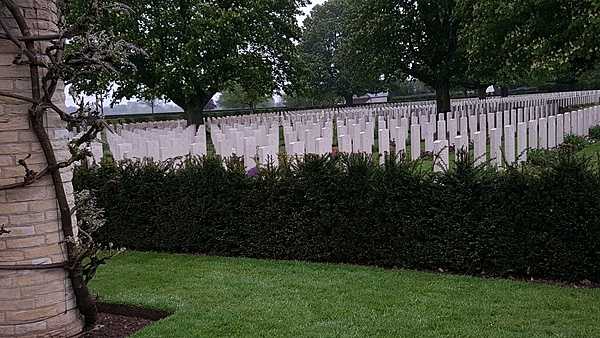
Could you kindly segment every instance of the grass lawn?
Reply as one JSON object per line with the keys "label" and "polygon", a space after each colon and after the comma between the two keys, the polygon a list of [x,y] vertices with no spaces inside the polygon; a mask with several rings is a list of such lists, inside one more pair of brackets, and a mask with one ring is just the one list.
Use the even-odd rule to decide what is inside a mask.
{"label": "grass lawn", "polygon": [[139,332],[135,337],[207,337],[226,336],[249,337],[475,337],[600,337],[600,289],[570,289],[546,285],[406,271],[395,271],[364,267],[177,255],[129,252],[112,260],[100,270],[91,287],[104,301],[139,305],[173,311],[173,315]]}
{"label": "grass lawn", "polygon": [[595,160],[598,155],[599,152],[600,154],[600,142],[598,142],[586,146],[581,152],[584,155],[591,157]]}

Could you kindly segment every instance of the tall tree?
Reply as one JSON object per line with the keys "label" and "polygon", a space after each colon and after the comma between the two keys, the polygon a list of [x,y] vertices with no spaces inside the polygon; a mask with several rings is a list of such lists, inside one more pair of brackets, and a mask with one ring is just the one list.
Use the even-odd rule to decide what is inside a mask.
{"label": "tall tree", "polygon": [[470,78],[489,84],[494,83],[504,86],[523,84],[554,83],[566,83],[573,82],[583,73],[593,68],[599,59],[600,49],[595,42],[595,38],[600,32],[600,2],[593,0],[492,0],[488,1],[465,1],[462,8],[466,23],[460,36],[465,47],[468,65],[467,72]]}
{"label": "tall tree", "polygon": [[336,96],[344,98],[347,104],[352,104],[353,95],[361,95],[371,91],[378,91],[384,88],[384,83],[381,79],[382,73],[366,59],[361,59],[354,53],[353,46],[347,42],[349,34],[347,22],[353,14],[348,0],[329,0],[322,5],[315,6],[304,22],[304,29],[300,46],[302,60],[306,68],[303,96],[308,97],[312,96],[316,98]]}
{"label": "tall tree", "polygon": [[355,16],[352,21],[352,43],[365,59],[373,59],[391,72],[399,70],[423,81],[436,90],[438,112],[447,112],[450,108],[449,88],[456,86],[479,89],[493,83],[506,86],[519,83],[532,78],[545,78],[575,77],[580,73],[594,66],[600,52],[594,38],[599,32],[600,4],[595,0],[492,0],[488,1],[468,0],[354,0],[353,4]]}
{"label": "tall tree", "polygon": [[353,4],[354,17],[351,22],[352,32],[352,44],[364,60],[373,60],[381,66],[386,68],[388,73],[405,73],[426,83],[436,90],[438,112],[446,112],[450,110],[450,90],[451,86],[464,82],[464,57],[458,36],[463,24],[462,14],[457,5],[458,0],[355,0]]}
{"label": "tall tree", "polygon": [[215,0],[122,0],[136,14],[127,18],[117,17],[113,23],[120,35],[142,47],[148,55],[133,60],[138,68],[137,72],[118,81],[117,97],[146,97],[146,93],[157,94],[174,102],[185,110],[189,121],[198,122],[202,115],[203,108],[215,94],[234,84],[265,94],[279,90],[286,86],[295,72],[296,43],[301,33],[296,18],[300,12],[299,8],[306,4],[306,0],[269,0],[247,1]]}

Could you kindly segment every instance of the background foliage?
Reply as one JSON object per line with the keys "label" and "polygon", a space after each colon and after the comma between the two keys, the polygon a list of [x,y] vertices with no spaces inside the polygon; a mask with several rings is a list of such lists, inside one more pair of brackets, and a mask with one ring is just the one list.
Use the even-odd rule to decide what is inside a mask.
{"label": "background foliage", "polygon": [[407,74],[424,82],[436,90],[439,112],[449,111],[450,95],[449,90],[456,87],[481,90],[492,84],[504,86],[506,96],[511,85],[575,82],[578,77],[594,68],[600,57],[600,49],[594,42],[594,38],[599,32],[600,5],[594,0],[492,0],[488,1],[468,0],[348,0],[353,15],[348,26],[349,35],[348,40],[356,54],[361,55],[360,59],[369,60],[389,74]]}
{"label": "background foliage", "polygon": [[350,0],[329,0],[321,5],[316,5],[303,23],[303,32],[301,42],[299,46],[302,65],[304,70],[297,86],[301,89],[298,94],[326,102],[329,97],[341,98],[348,105],[352,104],[354,95],[359,96],[369,93],[374,93],[384,90],[390,81],[384,81],[381,77],[383,73],[375,64],[355,53],[355,47],[349,39],[352,33],[349,22],[355,14]]}
{"label": "background foliage", "polygon": [[263,108],[269,106],[274,106],[273,97],[250,89],[245,89],[241,86],[236,84],[232,86],[232,88],[225,90],[217,100],[217,104],[222,108],[246,108],[254,111],[256,107]]}
{"label": "background foliage", "polygon": [[284,88],[295,75],[296,44],[301,34],[296,17],[306,2],[302,0],[215,1],[208,0],[122,0],[123,4],[129,8],[132,16],[114,16],[106,24],[112,26],[117,35],[143,49],[148,55],[131,60],[137,67],[137,71],[125,75],[118,82],[117,98],[136,96],[145,99],[164,98],[172,101],[184,109],[191,119],[196,114],[200,115],[208,101],[217,93],[237,85],[256,95],[269,95]]}

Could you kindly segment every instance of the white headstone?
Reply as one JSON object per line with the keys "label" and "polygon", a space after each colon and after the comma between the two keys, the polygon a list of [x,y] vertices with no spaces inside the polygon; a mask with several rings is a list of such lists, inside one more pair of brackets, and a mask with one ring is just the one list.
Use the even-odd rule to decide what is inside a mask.
{"label": "white headstone", "polygon": [[550,116],[547,118],[548,126],[548,131],[547,129],[548,135],[548,147],[552,149],[556,147],[557,146],[556,139],[556,116]]}
{"label": "white headstone", "polygon": [[502,135],[499,128],[491,128],[490,131],[490,157],[491,163],[496,166],[500,166],[502,162],[501,145]]}
{"label": "white headstone", "polygon": [[486,154],[486,140],[484,137],[484,133],[479,131],[474,133],[474,155],[475,163],[476,165],[480,165],[486,162],[487,161]]}
{"label": "white headstone", "polygon": [[449,142],[453,147],[455,138],[457,135],[457,127],[458,129],[457,120],[455,119],[449,119],[447,123],[448,132],[449,136]]}
{"label": "white headstone", "polygon": [[414,160],[418,160],[421,156],[421,145],[420,126],[416,124],[412,124],[414,125],[411,125],[411,158]]}
{"label": "white headstone", "polygon": [[541,118],[538,120],[538,124],[539,136],[538,134],[539,140],[539,148],[542,149],[547,149],[548,147],[548,126],[547,119],[545,118]]}
{"label": "white headstone", "polygon": [[446,121],[444,120],[439,120],[437,123],[437,139],[440,140],[446,140],[447,136],[446,125]]}
{"label": "white headstone", "polygon": [[379,129],[378,132],[378,140],[379,154],[382,156],[390,152],[390,137],[389,130],[387,129]]}
{"label": "white headstone", "polygon": [[564,116],[563,114],[559,114],[557,115],[556,116],[556,145],[561,145],[564,141]]}
{"label": "white headstone", "polygon": [[515,163],[516,158],[515,153],[515,130],[513,125],[508,125],[504,127],[505,132],[504,133],[504,158],[507,163],[511,165]]}
{"label": "white headstone", "polygon": [[564,120],[564,134],[562,135],[566,136],[572,134],[573,134],[572,128],[571,125],[571,114],[567,112],[563,114]]}
{"label": "white headstone", "polygon": [[523,122],[518,123],[517,138],[517,155],[519,162],[523,162],[527,160],[527,123]]}
{"label": "white headstone", "polygon": [[407,151],[406,150],[406,142],[407,136],[403,127],[399,126],[397,127],[396,128],[396,135],[395,144],[396,148],[395,149],[396,153],[403,152]]}

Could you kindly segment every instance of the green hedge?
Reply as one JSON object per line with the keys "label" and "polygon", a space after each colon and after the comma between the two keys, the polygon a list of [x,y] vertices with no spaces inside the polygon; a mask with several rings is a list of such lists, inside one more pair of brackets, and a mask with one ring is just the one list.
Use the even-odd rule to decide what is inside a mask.
{"label": "green hedge", "polygon": [[261,169],[256,176],[248,177],[239,161],[228,161],[226,168],[219,158],[193,158],[180,165],[130,162],[77,171],[74,182],[76,189],[92,189],[97,197],[99,206],[105,208],[107,224],[98,235],[100,241],[131,249],[215,255],[346,263],[488,275],[600,281],[600,178],[596,164],[571,153],[562,152],[544,161],[544,166],[528,165],[499,172],[488,167],[476,167],[462,156],[451,171],[441,174],[426,173],[420,163],[396,157],[388,158],[381,167],[377,160],[365,155],[308,156],[303,162],[292,164],[286,162],[278,169]]}

